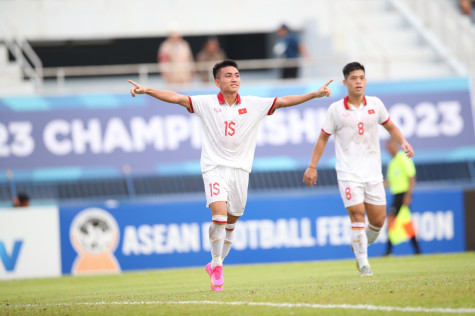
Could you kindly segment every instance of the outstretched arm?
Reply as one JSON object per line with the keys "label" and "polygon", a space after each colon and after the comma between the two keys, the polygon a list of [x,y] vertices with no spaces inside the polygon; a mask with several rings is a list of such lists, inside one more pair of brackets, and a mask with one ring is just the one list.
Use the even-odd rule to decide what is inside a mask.
{"label": "outstretched arm", "polygon": [[133,85],[131,89],[131,94],[133,98],[138,94],[147,94],[155,98],[165,102],[177,104],[184,106],[188,109],[190,108],[190,104],[188,96],[183,95],[176,93],[172,91],[152,89],[138,84],[131,80],[127,81]]}
{"label": "outstretched arm", "polygon": [[327,86],[334,80],[329,80],[326,84],[316,91],[309,93],[301,95],[294,95],[290,96],[278,97],[274,106],[275,110],[276,109],[284,107],[294,106],[305,102],[315,98],[325,97],[323,96],[330,97],[331,95],[331,89]]}
{"label": "outstretched arm", "polygon": [[327,143],[330,136],[326,134],[322,131],[316,144],[313,151],[311,160],[309,165],[304,174],[303,181],[310,187],[317,184],[317,165],[322,155]]}
{"label": "outstretched arm", "polygon": [[408,143],[397,126],[390,120],[385,124],[383,125],[386,130],[388,131],[391,136],[397,143],[401,145],[402,148],[408,157],[411,158],[413,157],[414,153],[412,146]]}

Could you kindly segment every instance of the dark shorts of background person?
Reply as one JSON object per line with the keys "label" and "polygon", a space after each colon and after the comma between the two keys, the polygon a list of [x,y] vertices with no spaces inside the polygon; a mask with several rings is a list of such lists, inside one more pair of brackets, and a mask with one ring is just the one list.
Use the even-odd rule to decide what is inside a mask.
{"label": "dark shorts of background person", "polygon": [[403,204],[403,199],[406,192],[402,192],[404,193],[395,194],[394,197],[392,204],[389,209],[389,214],[393,214],[391,215],[397,216]]}
{"label": "dark shorts of background person", "polygon": [[297,78],[298,74],[298,67],[286,67],[288,68],[283,68],[282,77],[283,79],[296,78]]}
{"label": "dark shorts of background person", "polygon": [[[395,194],[394,197],[392,204],[389,209],[389,214],[391,214],[395,216],[397,216],[403,204],[403,199],[406,192],[402,192],[404,193]],[[410,240],[414,248],[416,254],[421,254],[421,251],[418,243],[415,236],[413,236]],[[392,251],[393,246],[389,238],[388,237],[387,248],[385,255],[384,253],[385,256],[389,255]]]}

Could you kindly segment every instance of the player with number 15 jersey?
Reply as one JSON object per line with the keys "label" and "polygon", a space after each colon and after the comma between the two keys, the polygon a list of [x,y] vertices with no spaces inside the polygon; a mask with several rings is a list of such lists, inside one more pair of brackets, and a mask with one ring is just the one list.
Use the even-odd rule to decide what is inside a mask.
{"label": "player with number 15 jersey", "polygon": [[194,113],[200,117],[202,122],[201,127],[202,137],[201,168],[202,172],[206,172],[218,166],[224,166],[243,169],[247,172],[251,172],[254,155],[260,122],[265,116],[273,114],[274,110],[274,106],[277,98],[265,98],[250,96],[240,96],[238,92],[234,105],[228,105],[220,92],[218,95],[199,95],[190,97],[190,112]]}
{"label": "player with number 15 jersey", "polygon": [[223,262],[230,250],[232,242],[234,228],[239,217],[243,215],[247,199],[247,192],[249,177],[253,161],[260,121],[267,115],[271,115],[276,109],[297,105],[315,98],[331,97],[331,91],[328,86],[332,80],[316,91],[300,95],[286,96],[275,98],[245,97],[240,96],[238,92],[241,80],[237,64],[231,60],[226,60],[214,65],[213,72],[216,86],[221,90],[217,95],[186,96],[170,91],[147,88],[129,80],[133,87],[130,92],[134,98],[136,94],[146,94],[163,101],[184,106],[190,113],[194,113],[201,118],[202,145],[201,166],[206,196],[206,206],[210,208],[212,216],[209,234],[211,253],[211,262],[207,263],[206,270],[210,278],[212,291],[222,291],[224,287]]}

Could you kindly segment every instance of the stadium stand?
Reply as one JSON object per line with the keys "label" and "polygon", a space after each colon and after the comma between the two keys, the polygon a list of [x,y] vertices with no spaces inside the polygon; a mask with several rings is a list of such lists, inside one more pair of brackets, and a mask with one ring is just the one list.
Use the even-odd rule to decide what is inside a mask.
{"label": "stadium stand", "polygon": [[[222,16],[215,16],[211,19],[197,19],[196,16],[208,16],[211,8],[219,7],[220,1],[208,0],[183,11],[180,1],[159,2],[148,0],[142,0],[142,7],[151,8],[147,11],[132,9],[126,1],[116,1],[112,6],[108,0],[95,1],[95,6],[86,6],[80,1],[68,0],[60,3],[51,0],[35,1],[0,1],[0,34],[12,55],[8,67],[18,74],[18,67],[22,68],[27,81],[32,81],[37,93],[65,92],[68,85],[74,91],[91,89],[99,84],[106,84],[108,80],[94,81],[94,77],[101,76],[139,74],[142,79],[160,71],[155,62],[156,50],[160,41],[173,29],[179,29],[186,37],[191,38],[212,34],[225,36],[236,35],[263,34],[260,43],[266,43],[270,58],[272,37],[276,27],[284,21],[292,28],[300,31],[303,40],[313,59],[298,61],[298,65],[305,65],[304,78],[325,77],[339,70],[341,64],[350,59],[357,59],[369,66],[371,78],[385,80],[466,75],[474,72],[473,56],[475,52],[475,27],[456,10],[452,0],[431,1],[375,0],[325,0],[312,2],[301,0],[269,7],[265,2],[242,1],[231,5],[226,9],[233,13],[236,21],[246,21],[246,23],[225,23]],[[89,61],[90,68],[83,62],[79,68],[73,64],[43,68],[29,47],[33,43],[36,51],[57,49],[62,58],[76,51],[75,60]],[[277,61],[256,60],[243,65],[243,69],[274,69]],[[32,93],[32,89],[24,83],[13,82],[5,93],[14,94]],[[239,53],[235,46],[223,44],[224,50],[232,50],[230,57],[234,59],[248,59],[253,58]],[[128,55],[120,60],[116,57],[122,55],[115,43],[127,39]],[[96,65],[100,54],[116,61],[117,65]],[[130,56],[143,54],[143,50],[151,50],[149,54],[132,64]],[[56,80],[47,80],[45,87],[39,81],[43,75]],[[201,42],[197,41],[193,48],[194,53],[200,49]],[[108,90],[118,85],[105,85]],[[265,14],[265,19],[253,18]],[[85,18],[88,22],[86,27],[82,22]],[[87,80],[74,80],[86,76]],[[7,77],[7,72],[2,72],[1,76]],[[16,90],[13,85],[23,85]],[[245,10],[248,5],[254,10]],[[48,64],[52,60],[42,60]],[[179,24],[175,21],[188,21]]]}

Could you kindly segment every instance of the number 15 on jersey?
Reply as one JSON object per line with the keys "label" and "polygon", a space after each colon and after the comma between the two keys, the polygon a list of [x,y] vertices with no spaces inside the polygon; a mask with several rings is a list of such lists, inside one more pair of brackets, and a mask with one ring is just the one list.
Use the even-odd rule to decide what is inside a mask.
{"label": "number 15 on jersey", "polygon": [[230,121],[232,122],[225,121],[225,136],[233,136],[235,133],[235,122]]}

